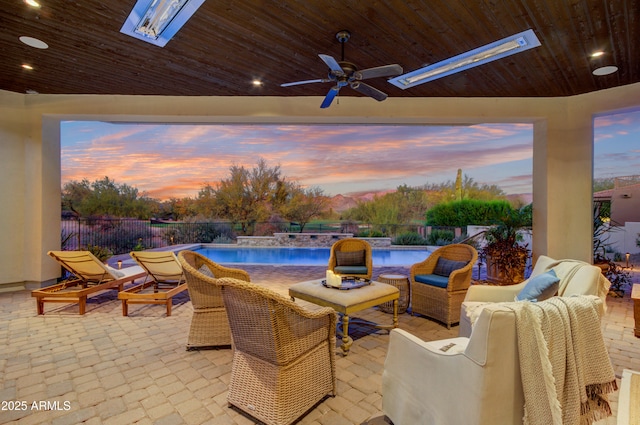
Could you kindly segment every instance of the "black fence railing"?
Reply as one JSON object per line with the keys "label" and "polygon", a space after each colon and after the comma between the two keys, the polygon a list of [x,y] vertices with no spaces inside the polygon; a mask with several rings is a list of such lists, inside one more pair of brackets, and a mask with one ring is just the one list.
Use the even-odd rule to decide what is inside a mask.
{"label": "black fence railing", "polygon": [[[282,222],[254,223],[247,232],[243,232],[240,226],[234,226],[228,222],[178,222],[151,220],[121,219],[104,219],[83,218],[62,220],[61,232],[62,248],[66,250],[85,249],[90,246],[108,250],[113,254],[121,254],[136,250],[164,247],[177,244],[202,243],[233,243],[238,235],[270,236],[278,232],[300,232],[301,226],[296,223]],[[352,233],[357,236],[381,236],[394,238],[402,234],[411,232],[420,234],[424,239],[434,235],[430,244],[435,244],[438,238],[451,239],[461,233],[465,233],[466,229],[443,228],[429,228],[414,224],[399,225],[395,224],[378,225],[351,222],[337,222],[309,223],[303,227],[303,233]]]}

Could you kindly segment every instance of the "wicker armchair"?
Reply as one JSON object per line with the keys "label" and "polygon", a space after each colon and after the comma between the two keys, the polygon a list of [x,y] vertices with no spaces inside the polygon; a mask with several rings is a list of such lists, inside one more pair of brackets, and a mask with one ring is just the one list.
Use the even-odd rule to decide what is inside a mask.
{"label": "wicker armchair", "polygon": [[348,238],[337,241],[333,244],[330,251],[330,257],[327,269],[339,274],[360,277],[370,279],[372,275],[372,253],[370,244],[364,240],[352,238]]}
{"label": "wicker armchair", "polygon": [[187,345],[187,350],[206,347],[231,345],[231,336],[227,317],[220,289],[217,282],[220,278],[229,277],[246,281],[250,280],[249,274],[243,270],[228,268],[218,265],[202,255],[192,251],[181,251],[178,255],[178,259],[183,268],[192,305],[194,310],[191,322]]}
{"label": "wicker armchair", "polygon": [[[460,316],[461,306],[471,282],[472,269],[478,258],[478,253],[472,246],[464,244],[452,244],[436,249],[425,261],[413,265],[410,270],[412,314],[420,314],[442,322],[450,329],[451,325],[460,322]],[[449,273],[447,278],[440,270],[447,269],[447,259],[449,265],[459,262],[456,268]],[[441,257],[445,261],[438,264]]]}
{"label": "wicker armchair", "polygon": [[227,400],[232,405],[268,425],[287,425],[299,418],[327,395],[335,395],[336,385],[335,347],[336,341],[336,315],[333,309],[327,307],[310,311],[268,288],[237,280],[224,278],[218,280],[229,320],[234,344],[233,362]]}

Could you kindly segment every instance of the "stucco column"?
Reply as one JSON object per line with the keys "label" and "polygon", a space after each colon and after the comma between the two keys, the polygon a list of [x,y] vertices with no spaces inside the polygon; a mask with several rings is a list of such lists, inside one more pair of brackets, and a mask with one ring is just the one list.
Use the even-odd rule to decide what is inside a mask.
{"label": "stucco column", "polygon": [[548,113],[546,120],[534,122],[533,179],[534,217],[533,230],[533,250],[534,260],[541,253],[557,259],[569,258],[592,262],[592,224],[593,134],[593,119],[591,113],[574,113],[567,107],[556,113]]}

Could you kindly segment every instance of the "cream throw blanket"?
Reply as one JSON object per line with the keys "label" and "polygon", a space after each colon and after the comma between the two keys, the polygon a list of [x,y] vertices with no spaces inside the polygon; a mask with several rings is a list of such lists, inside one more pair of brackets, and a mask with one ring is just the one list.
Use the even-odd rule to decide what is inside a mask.
{"label": "cream throw blanket", "polygon": [[525,425],[585,425],[611,415],[611,411],[606,394],[617,389],[615,377],[602,335],[600,324],[600,313],[602,309],[602,300],[594,296],[576,296],[572,297],[554,297],[541,303],[517,302],[501,304],[515,312],[521,374],[525,403],[525,412],[523,420]]}
{"label": "cream throw blanket", "polygon": [[[581,267],[591,265],[588,263],[570,259],[566,259],[562,260],[558,260],[547,265],[543,271],[546,272],[553,269],[556,274],[560,279],[558,294],[564,294],[566,288],[569,283],[577,272]],[[600,273],[597,290],[597,294],[603,301],[602,309],[606,312],[606,297],[608,294],[611,284],[607,278]]]}

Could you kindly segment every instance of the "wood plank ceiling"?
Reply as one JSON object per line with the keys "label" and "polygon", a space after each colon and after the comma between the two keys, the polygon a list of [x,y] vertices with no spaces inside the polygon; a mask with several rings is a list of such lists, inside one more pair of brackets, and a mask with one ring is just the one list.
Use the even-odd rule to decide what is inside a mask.
{"label": "wood plank ceiling", "polygon": [[[251,96],[324,96],[332,85],[327,82],[282,88],[280,83],[326,77],[328,69],[318,56],[321,52],[340,59],[340,45],[334,36],[339,30],[348,29],[352,36],[345,46],[345,58],[363,69],[397,62],[407,72],[531,28],[542,42],[541,47],[402,91],[380,78],[367,82],[394,97],[540,97],[573,95],[640,82],[640,0],[411,0],[399,1],[327,0],[207,0],[164,49],[119,33],[120,28],[134,5],[135,0],[39,0],[42,6],[35,10],[19,0],[4,3],[0,11],[0,90],[24,93],[31,90],[45,94],[97,94]],[[50,45],[46,50],[31,48],[17,40],[21,36],[35,37]],[[603,65],[616,65],[620,70],[608,76],[594,76],[591,71]],[[342,89],[340,96],[362,96],[352,89]],[[590,59],[590,52],[602,50],[606,53],[598,59]],[[251,84],[256,77],[264,83],[259,88]],[[21,68],[23,62],[34,66],[30,72]]]}

